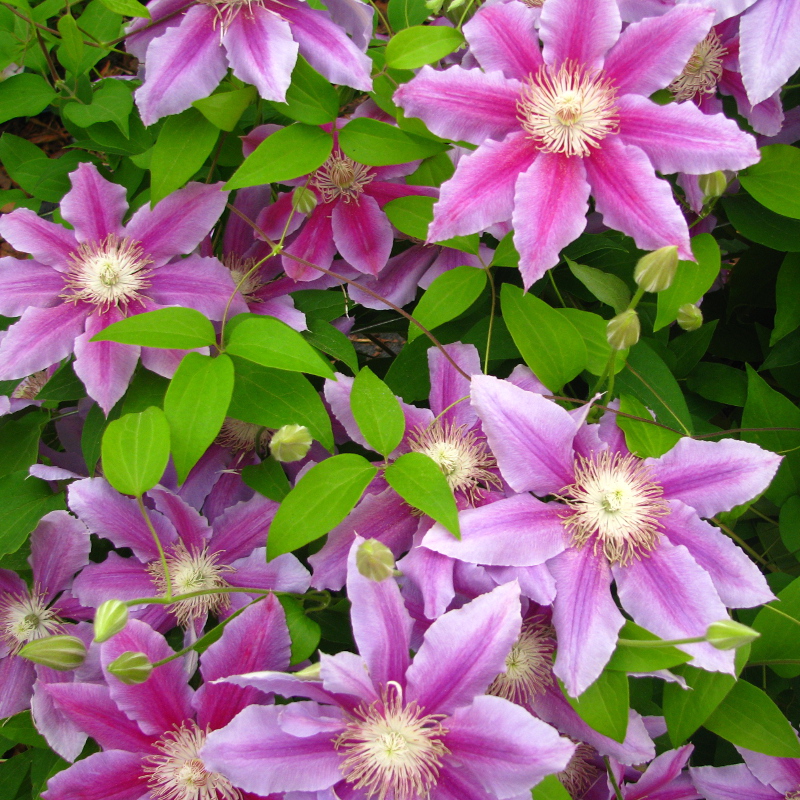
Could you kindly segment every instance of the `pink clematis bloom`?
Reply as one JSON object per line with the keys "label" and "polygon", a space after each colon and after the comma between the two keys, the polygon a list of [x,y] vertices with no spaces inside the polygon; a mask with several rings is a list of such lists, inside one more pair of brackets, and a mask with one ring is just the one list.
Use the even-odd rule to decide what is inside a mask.
{"label": "pink clematis bloom", "polygon": [[0,233],[17,251],[32,253],[33,260],[0,259],[0,315],[21,316],[0,342],[0,380],[24,378],[75,353],[74,369],[92,398],[108,413],[126,390],[141,352],[143,366],[170,378],[185,351],[158,350],[109,342],[90,342],[91,338],[109,325],[128,316],[173,305],[194,308],[212,319],[220,319],[229,300],[232,314],[247,310],[228,272],[216,258],[174,258],[194,251],[224,210],[227,195],[220,186],[192,183],[163,199],[154,209],[143,207],[124,226],[122,222],[127,206],[125,187],[105,180],[94,165],[83,163],[70,175],[72,187],[62,200],[61,213],[73,230],[48,222],[27,209],[18,209],[0,219]]}
{"label": "pink clematis bloom", "polygon": [[514,2],[483,7],[463,29],[472,53],[485,71],[455,66],[441,72],[425,66],[416,78],[395,92],[395,101],[411,116],[420,117],[436,135],[480,145],[475,152],[460,160],[453,178],[443,184],[428,235],[434,241],[483,230],[496,223],[512,219],[524,285],[528,287],[559,261],[559,251],[584,231],[590,193],[606,224],[632,236],[641,249],[652,250],[667,245],[678,245],[682,258],[693,260],[687,225],[667,182],[659,179],[654,172],[698,174],[743,168],[759,160],[755,140],[722,115],[706,116],[691,104],[659,106],[648,99],[652,93],[669,85],[686,65],[696,44],[708,34],[714,13],[696,5],[681,6],[662,16],[631,25],[620,35],[621,22],[616,0],[545,0],[537,36],[535,18],[523,4]]}

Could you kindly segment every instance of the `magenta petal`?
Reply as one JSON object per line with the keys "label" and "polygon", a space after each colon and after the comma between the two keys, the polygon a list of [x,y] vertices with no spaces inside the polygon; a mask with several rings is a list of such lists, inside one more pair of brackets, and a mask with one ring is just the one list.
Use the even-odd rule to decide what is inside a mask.
{"label": "magenta petal", "polygon": [[788,793],[800,786],[800,759],[792,758],[773,757],[743,748],[737,747],[750,771],[760,780],[781,792]]}
{"label": "magenta petal", "polygon": [[0,343],[0,380],[20,379],[51,366],[70,355],[73,350],[75,340],[84,330],[86,318],[91,308],[83,304],[62,303],[54,307],[42,309],[33,307],[28,308],[17,322],[10,327]]}
{"label": "magenta petal", "polygon": [[220,38],[215,9],[201,4],[191,7],[177,27],[171,28],[149,44],[146,56],[147,69],[145,82],[134,94],[144,125],[149,126],[165,115],[180,113],[190,107],[193,101],[208,97],[226,74],[227,64]]}
{"label": "magenta petal", "polygon": [[727,511],[754,498],[768,487],[778,468],[781,457],[754,444],[731,439],[724,439],[717,442],[703,442],[686,437],[681,439],[669,452],[659,458],[646,460],[653,476],[663,488],[666,497],[679,500],[694,508],[701,517],[711,517],[718,513]]}
{"label": "magenta petal", "polygon": [[[441,616],[455,597],[454,582],[454,567],[455,563],[453,559],[430,550],[424,546],[411,547],[407,555],[397,563],[397,567],[407,580],[411,582],[422,597],[424,616],[432,620]],[[409,585],[405,583],[404,589]]]}
{"label": "magenta petal", "polygon": [[0,720],[12,716],[28,708],[30,704],[31,695],[36,675],[33,663],[17,656],[0,657],[0,685],[3,689],[0,695]]}
{"label": "magenta petal", "polygon": [[554,672],[562,680],[570,696],[578,696],[596,680],[609,660],[616,646],[617,635],[625,620],[617,608],[611,593],[612,574],[604,555],[595,555],[591,546],[586,546],[581,549],[570,548],[549,562],[548,566],[556,581],[556,597],[553,607],[553,623],[557,634],[558,648]]}
{"label": "magenta petal", "polygon": [[72,590],[82,605],[97,608],[104,600],[115,599],[125,601],[143,597],[154,597],[157,593],[155,586],[144,564],[135,558],[123,558],[111,551],[103,562],[89,564],[75,579]]}
{"label": "magenta petal", "polygon": [[472,54],[485,71],[502,71],[506,77],[524,80],[531,74],[536,72],[543,63],[535,25],[536,17],[524,4],[511,2],[482,6],[463,29]]}
{"label": "magenta petal", "polygon": [[386,264],[391,253],[393,241],[392,226],[385,214],[380,209],[376,200],[367,194],[363,194],[353,202],[349,203],[340,200],[334,204],[331,219],[333,237],[340,255],[358,271],[376,276]]}
{"label": "magenta petal", "polygon": [[[332,204],[320,203],[314,210],[293,242],[285,250],[281,260],[286,274],[295,281],[312,281],[324,274],[308,264],[330,269],[336,249],[333,239],[331,218]],[[287,253],[310,263],[305,264],[288,257]]]}
{"label": "magenta petal", "polygon": [[62,217],[74,228],[76,239],[80,242],[98,242],[110,234],[122,235],[122,219],[128,207],[125,187],[108,181],[103,178],[94,164],[82,163],[69,175],[72,187],[62,200],[60,205]]}
{"label": "magenta petal", "polygon": [[65,272],[69,265],[68,256],[77,249],[75,234],[62,226],[43,219],[32,210],[22,208],[0,217],[0,235],[18,252],[29,253],[38,261],[51,266],[58,271]]}
{"label": "magenta petal", "polygon": [[200,551],[205,547],[211,535],[211,529],[206,519],[195,509],[179,496],[158,486],[148,492],[148,497],[154,501],[156,509],[170,520],[184,545],[190,550]]}
{"label": "magenta petal", "polygon": [[268,528],[278,508],[278,504],[260,495],[256,495],[250,500],[238,503],[227,510],[214,521],[214,528],[209,550],[222,552],[227,563],[250,554],[254,548],[265,546]]}
{"label": "magenta petal", "polygon": [[543,43],[543,58],[548,65],[559,67],[568,59],[595,69],[602,67],[605,54],[618,40],[621,28],[621,19],[616,0],[557,0],[553,3],[549,2],[543,6],[540,19],[540,37]]}
{"label": "magenta petal", "polygon": [[29,306],[44,308],[54,306],[60,302],[59,294],[64,291],[64,276],[53,268],[31,260],[24,260],[7,257],[0,259],[0,314],[11,317],[21,316]]}
{"label": "magenta petal", "polygon": [[346,651],[342,651],[331,656],[320,652],[320,676],[326,690],[340,696],[348,696],[353,699],[353,707],[363,701],[368,704],[377,701],[379,697],[376,686],[371,677],[366,660],[360,655]]}
{"label": "magenta petal", "polygon": [[36,728],[46,739],[51,749],[67,761],[72,762],[81,754],[88,737],[87,733],[64,713],[55,703],[46,690],[49,685],[72,684],[72,675],[39,666],[37,670],[37,678],[31,698],[31,713]]}
{"label": "magenta petal", "polygon": [[[710,623],[728,618],[727,610],[720,600],[709,575],[693,559],[686,547],[670,545],[663,537],[656,547],[643,558],[633,560],[628,566],[613,566],[620,603],[637,623],[663,639],[679,639],[704,636]],[[733,651],[720,651],[707,644],[681,645],[681,649],[692,654],[695,666],[712,671],[733,672]]]}
{"label": "magenta petal", "polygon": [[558,491],[573,482],[573,460],[572,441],[576,433],[577,426],[566,411],[551,401],[491,376],[474,376],[472,380],[472,403],[482,422],[483,429],[505,479],[516,492],[532,491],[543,496]]}
{"label": "magenta petal", "polygon": [[525,290],[544,275],[546,270],[558,264],[561,249],[578,237],[585,228],[590,190],[583,161],[578,156],[568,157],[561,154],[542,152],[529,168],[521,174],[516,182],[512,222],[515,229],[514,242],[520,254],[519,264]]}
{"label": "magenta petal", "polygon": [[454,176],[442,185],[439,202],[434,206],[434,218],[429,228],[428,237],[430,241],[441,241],[456,235],[464,235],[483,230],[496,223],[510,219],[515,206],[515,187],[520,175],[537,162],[537,151],[532,141],[522,131],[514,131],[500,142],[489,140],[484,142],[478,150],[460,159]]}
{"label": "magenta petal", "polygon": [[[468,768],[453,764],[446,760],[439,769],[434,797],[437,800],[496,800],[496,796],[485,791],[472,776]],[[513,800],[527,800],[528,791],[523,795],[519,795]],[[360,800],[362,799],[349,796],[345,800]]]}
{"label": "magenta petal", "polygon": [[[434,414],[442,420],[456,426],[467,425],[470,429],[477,423],[477,416],[469,403],[470,379],[457,372],[452,362],[446,358],[444,352],[433,347],[428,350],[428,362],[430,375],[431,389],[429,401],[430,407]],[[479,352],[474,345],[457,343],[443,346],[447,354],[468,376],[478,375],[482,373]]]}
{"label": "magenta petal", "polygon": [[448,731],[444,742],[457,762],[466,764],[485,789],[501,797],[523,794],[547,775],[563,771],[575,750],[575,745],[566,738],[562,738],[554,728],[531,715],[527,710],[504,699],[492,696],[476,697],[470,706],[457,709],[446,723]]}
{"label": "magenta petal", "polygon": [[680,776],[694,748],[694,745],[686,745],[680,748],[662,753],[652,761],[636,784],[628,789],[626,800],[643,800],[652,798],[656,800],[660,797],[665,797],[659,790],[664,789]]}
{"label": "magenta petal", "polygon": [[648,96],[660,89],[666,88],[681,72],[686,65],[695,47],[709,32],[713,18],[713,10],[695,5],[677,5],[662,16],[650,17],[628,26],[608,54],[604,67],[606,75],[613,80],[619,94],[624,95],[629,93]]}
{"label": "magenta petal", "polygon": [[690,768],[690,773],[693,783],[702,796],[708,800],[783,800],[784,795],[760,782],[748,769],[744,763],[721,767],[702,767]]}
{"label": "magenta petal", "polygon": [[328,704],[336,704],[338,701],[336,697],[323,688],[322,683],[318,681],[306,680],[287,673],[270,671],[262,671],[231,676],[224,679],[226,682],[245,687],[253,687],[265,693],[275,693],[285,698],[304,697]]}
{"label": "magenta petal", "polygon": [[413,80],[401,86],[394,94],[394,101],[405,110],[407,116],[421,118],[432,132],[441,137],[481,144],[486,138],[501,139],[519,128],[517,104],[522,88],[520,81],[506,78],[499,72],[484,73],[478,70],[466,70],[456,65],[440,72],[428,66],[424,66]]}
{"label": "magenta petal", "polygon": [[291,82],[291,74],[297,60],[298,46],[293,38],[289,23],[277,14],[258,4],[249,6],[246,14],[238,14],[225,32],[223,41],[232,71],[237,78],[256,87],[260,96],[265,99],[284,103],[286,92]]}
{"label": "magenta petal", "polygon": [[452,713],[456,708],[470,704],[476,695],[483,694],[499,672],[503,671],[506,658],[519,635],[521,624],[518,584],[509,583],[477,598],[459,609],[448,612],[434,621],[425,634],[424,640],[407,673],[408,701],[415,700],[430,713]]}
{"label": "magenta petal", "polygon": [[49,513],[42,518],[30,537],[31,553],[30,561],[35,581],[44,593],[48,602],[59,592],[66,588],[75,573],[88,564],[90,545],[89,532],[83,523],[65,511],[58,510]]}
{"label": "magenta petal", "polygon": [[645,250],[654,250],[663,246],[677,245],[682,259],[694,260],[689,243],[687,224],[673,197],[670,185],[666,181],[656,177],[651,162],[640,148],[624,144],[619,136],[608,136],[596,150],[585,160],[587,175],[595,201],[596,208],[602,215],[606,224],[633,237],[638,247]]}
{"label": "magenta petal", "polygon": [[57,773],[49,780],[47,791],[42,794],[44,800],[126,800],[143,800],[150,795],[143,780],[141,753],[131,753],[119,750],[112,750],[104,752],[97,753],[77,762],[66,770]]}
{"label": "magenta petal", "polygon": [[228,581],[232,586],[297,593],[301,594],[308,590],[311,575],[294,554],[287,553],[266,562],[266,547],[261,547],[253,550],[251,554],[244,558],[238,559],[231,564],[235,571],[228,576]]}

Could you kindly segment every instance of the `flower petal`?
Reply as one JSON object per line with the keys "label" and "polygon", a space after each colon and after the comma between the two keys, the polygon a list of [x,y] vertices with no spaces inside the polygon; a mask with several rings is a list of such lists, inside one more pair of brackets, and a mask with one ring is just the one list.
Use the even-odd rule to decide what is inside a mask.
{"label": "flower petal", "polygon": [[352,708],[356,707],[363,701],[368,704],[378,701],[379,696],[369,670],[367,663],[363,657],[357,654],[346,651],[342,651],[333,655],[320,653],[320,676],[326,690],[336,694],[347,696],[352,699]]}
{"label": "flower petal", "polygon": [[75,233],[62,226],[43,219],[30,209],[21,208],[0,217],[0,235],[16,250],[23,253],[29,253],[38,261],[62,272],[68,269],[68,256],[78,248]]}
{"label": "flower petal", "polygon": [[253,550],[251,554],[232,563],[235,572],[230,574],[227,580],[232,586],[237,586],[303,594],[309,588],[310,575],[301,562],[291,553],[284,554],[267,562],[265,546]]}
{"label": "flower petal", "polygon": [[350,204],[341,200],[334,204],[331,219],[333,237],[339,252],[343,258],[358,271],[376,276],[386,264],[391,253],[393,241],[392,227],[385,213],[381,211],[376,200],[367,194],[363,194]]}
{"label": "flower petal", "polygon": [[238,503],[225,511],[226,512],[215,520],[210,545],[210,550],[224,553],[226,563],[230,563],[236,559],[249,555],[255,547],[265,546],[267,530],[278,508],[278,504],[260,495],[256,495],[250,500]]}
{"label": "flower petal", "polygon": [[44,265],[32,260],[24,260],[7,257],[0,259],[0,314],[11,317],[21,316],[29,306],[44,308],[55,306],[61,302],[59,296],[64,290],[64,276],[51,267]]}
{"label": "flower petal", "polygon": [[43,800],[74,800],[79,797],[83,800],[142,800],[145,787],[142,780],[142,754],[117,750],[111,750],[105,752],[95,753],[77,762],[67,769],[57,773],[47,782],[48,790],[42,793]]}
{"label": "flower petal", "polygon": [[3,688],[0,698],[0,720],[12,716],[28,708],[36,675],[33,663],[18,656],[7,656],[0,659],[0,684]]}
{"label": "flower petal", "polygon": [[549,0],[542,7],[540,22],[540,37],[543,43],[543,57],[546,64],[558,67],[568,59],[593,69],[602,68],[605,54],[618,40],[621,28],[621,19],[616,0]]}
{"label": "flower petal", "polygon": [[30,559],[35,581],[44,593],[48,602],[59,592],[67,588],[75,573],[87,565],[91,543],[89,537],[89,532],[82,522],[63,510],[58,510],[49,513],[42,517],[36,528],[30,535],[31,554]]}
{"label": "flower petal", "polygon": [[60,205],[61,215],[74,229],[76,239],[80,242],[100,241],[110,234],[122,235],[122,219],[128,207],[125,187],[108,181],[103,178],[94,164],[82,163],[69,175],[72,188],[63,198]]}
{"label": "flower petal", "polygon": [[108,599],[115,599],[123,601],[144,597],[154,597],[157,593],[154,583],[144,564],[135,558],[124,558],[111,551],[103,562],[89,564],[75,579],[72,590],[82,605],[95,608]]}
{"label": "flower petal", "polygon": [[698,791],[708,800],[783,800],[784,795],[760,782],[748,769],[744,763],[720,767],[696,767],[689,770],[693,782]]}
{"label": "flower petal", "polygon": [[336,249],[333,239],[331,216],[332,209],[330,204],[320,203],[308,218],[300,232],[282,256],[282,264],[287,275],[296,281],[313,281],[324,274],[313,267],[290,258],[285,254],[290,254],[324,269],[330,269]]}
{"label": "flower petal", "polygon": [[455,596],[453,581],[455,563],[453,559],[430,550],[424,546],[415,546],[410,549],[406,556],[397,563],[397,567],[405,577],[404,592],[408,591],[410,580],[422,599],[424,616],[431,620],[438,618],[445,612]]}
{"label": "flower petal", "polygon": [[758,779],[779,791],[787,793],[797,788],[800,783],[800,759],[792,758],[773,757],[742,748],[737,748],[744,759],[749,769]]}
{"label": "flower petal", "polygon": [[[470,379],[457,372],[454,366],[438,348],[430,348],[427,355],[430,375],[431,389],[429,400],[430,408],[437,417],[456,426],[466,425],[471,428],[477,423],[477,416],[469,404]],[[444,346],[444,350],[457,365],[469,376],[482,373],[479,353],[475,345],[458,342]]]}

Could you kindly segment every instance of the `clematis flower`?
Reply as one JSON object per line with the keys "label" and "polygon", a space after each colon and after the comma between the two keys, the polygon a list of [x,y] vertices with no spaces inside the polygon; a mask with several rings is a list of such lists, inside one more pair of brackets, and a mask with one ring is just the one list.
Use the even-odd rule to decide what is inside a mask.
{"label": "clematis flower", "polygon": [[[186,656],[156,667],[148,681],[138,685],[125,685],[107,671],[109,663],[126,651],[144,652],[152,663],[175,654],[163,637],[138,620],[129,620],[127,627],[99,648],[106,683],[73,682],[48,685],[44,688],[58,712],[100,744],[101,750],[53,776],[42,796],[47,800],[100,799],[133,800],[256,800],[234,789],[225,777],[208,768],[198,754],[209,731],[223,726],[251,702],[264,702],[265,696],[253,689],[211,683],[240,669],[286,669],[289,663],[290,641],[282,607],[273,594],[251,606],[227,625],[220,638],[202,654],[199,671],[205,682],[196,692],[187,683]],[[44,725],[41,732],[49,738],[50,730]]]}
{"label": "clematis flower", "polygon": [[[702,796],[697,792],[685,767],[694,748],[692,744],[662,753],[652,761],[642,773],[625,769],[612,761],[612,766],[623,800],[702,800]],[[613,800],[617,795],[607,781],[607,791],[591,795],[598,800]]]}
{"label": "clematis flower", "polygon": [[366,91],[372,88],[370,59],[364,53],[372,28],[372,10],[352,9],[356,14],[348,14],[344,7],[355,3],[337,2],[335,8],[346,12],[335,15],[350,31],[358,41],[351,40],[329,11],[312,8],[303,0],[254,0],[242,3],[237,0],[216,0],[186,3],[182,0],[154,0],[147,5],[155,26],[143,19],[134,23],[126,43],[127,49],[145,65],[144,84],[133,93],[144,124],[148,126],[164,116],[187,110],[193,102],[211,94],[226,74],[229,66],[237,78],[256,87],[260,96],[268,100],[284,102],[299,53],[329,81]]}
{"label": "clematis flower", "polygon": [[534,17],[521,2],[484,6],[463,29],[472,53],[485,71],[455,67],[439,72],[427,67],[395,93],[394,100],[411,116],[420,117],[436,135],[480,145],[474,153],[460,160],[453,178],[443,184],[428,236],[433,241],[484,230],[493,223],[512,220],[524,286],[528,287],[559,261],[559,251],[584,231],[590,193],[606,224],[633,237],[640,249],[654,250],[667,245],[678,245],[682,258],[693,260],[687,225],[667,182],[656,177],[655,172],[702,174],[723,169],[739,170],[759,160],[755,140],[722,115],[706,116],[690,104],[657,106],[648,95],[671,84],[687,63],[696,44],[708,34],[713,15],[709,9],[687,5],[627,27],[620,36],[621,22],[616,0],[545,0],[537,36]]}
{"label": "clematis flower", "polygon": [[216,185],[192,183],[163,199],[154,209],[142,207],[124,227],[121,221],[127,209],[124,187],[105,180],[94,165],[83,163],[70,175],[72,187],[61,202],[61,213],[74,231],[42,219],[29,209],[18,209],[0,219],[0,233],[17,250],[33,254],[33,260],[5,258],[0,261],[0,315],[21,316],[0,342],[0,380],[23,378],[48,367],[75,352],[74,370],[91,396],[108,413],[127,388],[140,354],[145,367],[170,378],[185,351],[158,350],[109,342],[90,342],[91,338],[110,324],[132,315],[172,305],[191,307],[213,319],[220,319],[229,300],[234,314],[246,310],[227,271],[216,259],[197,256],[174,260],[175,256],[191,253],[211,229],[225,207],[227,195]]}
{"label": "clematis flower", "polygon": [[[782,458],[753,444],[730,439],[712,443],[685,438],[661,458],[640,459],[629,452],[612,413],[606,414],[600,424],[588,425],[550,400],[488,375],[472,378],[472,401],[505,481],[520,494],[484,507],[460,512],[461,542],[437,525],[427,534],[425,547],[472,563],[515,566],[546,564],[557,585],[552,617],[559,644],[554,670],[572,696],[582,693],[598,676],[612,654],[624,619],[610,593],[613,580],[622,606],[638,624],[667,640],[704,636],[708,625],[727,616],[726,607],[749,607],[768,602],[773,596],[759,570],[731,540],[703,519],[751,500],[768,486]],[[695,666],[713,671],[733,672],[733,654],[704,643],[680,646],[693,656]],[[559,502],[543,502],[527,493],[556,497]]]}
{"label": "clematis flower", "polygon": [[564,769],[575,747],[549,726],[507,700],[483,694],[499,671],[520,629],[519,589],[509,583],[432,623],[413,661],[409,657],[411,622],[393,578],[375,583],[359,574],[354,561],[360,538],[351,550],[348,568],[348,591],[354,635],[361,655],[343,652],[333,656],[321,654],[319,681],[273,672],[253,673],[227,679],[236,685],[311,699],[282,706],[250,706],[225,728],[210,734],[201,755],[205,762],[240,788],[260,794],[283,791],[333,792],[329,796],[359,800],[375,797],[403,800],[486,800],[521,796],[545,776]]}

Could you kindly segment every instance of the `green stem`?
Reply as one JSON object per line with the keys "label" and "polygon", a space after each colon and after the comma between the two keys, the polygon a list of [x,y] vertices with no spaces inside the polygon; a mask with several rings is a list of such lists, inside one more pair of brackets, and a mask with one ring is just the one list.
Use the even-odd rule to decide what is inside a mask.
{"label": "green stem", "polygon": [[719,521],[715,516],[710,519],[741,547],[760,563],[772,572],[779,571],[765,559],[730,528]]}
{"label": "green stem", "polygon": [[781,665],[796,665],[800,664],[800,659],[775,659],[771,660],[768,660],[749,662],[746,667]]}
{"label": "green stem", "polygon": [[622,638],[618,639],[617,644],[629,647],[650,648],[658,648],[705,642],[707,637],[704,636],[700,637],[694,637],[682,639],[670,640],[640,640],[626,639]]}
{"label": "green stem", "polygon": [[484,264],[484,268],[486,272],[491,291],[491,303],[488,328],[487,337],[486,350],[484,360],[484,373],[489,374],[489,367],[490,353],[496,310],[496,304],[497,298],[496,289],[490,267]]}
{"label": "green stem", "polygon": [[162,568],[164,572],[166,585],[166,600],[173,603],[171,580],[165,554],[156,531],[155,530],[143,502],[142,495],[136,495],[137,504],[147,526],[154,540],[158,550]]}
{"label": "green stem", "polygon": [[393,35],[392,29],[389,24],[387,19],[374,1],[375,0],[368,0],[369,4],[373,7],[376,12],[388,35],[391,36]]}
{"label": "green stem", "polygon": [[125,605],[129,607],[140,605],[154,604],[161,605],[169,605],[193,598],[210,594],[243,593],[265,595],[272,593],[276,595],[305,596],[294,593],[277,591],[260,588],[238,587],[225,587],[216,589],[205,589],[169,597],[147,597],[134,599],[125,601]]}
{"label": "green stem", "polygon": [[567,306],[563,297],[555,281],[553,274],[553,270],[549,269],[547,273],[549,277],[552,286],[562,307],[566,308]]}
{"label": "green stem", "polygon": [[616,800],[624,800],[621,790],[611,767],[609,757],[604,755],[604,760],[608,776],[615,794]]}

